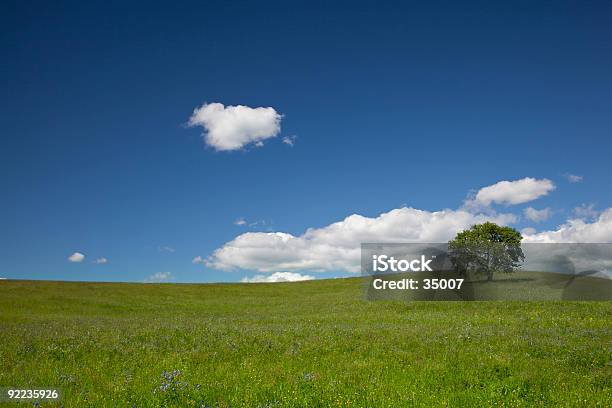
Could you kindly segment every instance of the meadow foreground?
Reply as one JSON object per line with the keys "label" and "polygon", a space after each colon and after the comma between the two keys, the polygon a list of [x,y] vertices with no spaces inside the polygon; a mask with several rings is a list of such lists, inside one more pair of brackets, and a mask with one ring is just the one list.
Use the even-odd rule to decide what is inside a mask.
{"label": "meadow foreground", "polygon": [[364,301],[360,278],[275,284],[143,284],[0,281],[0,386],[28,388],[59,386],[63,393],[62,403],[45,403],[41,406],[88,407],[228,406],[237,407],[316,407],[475,406],[612,406],[612,302],[420,302]]}

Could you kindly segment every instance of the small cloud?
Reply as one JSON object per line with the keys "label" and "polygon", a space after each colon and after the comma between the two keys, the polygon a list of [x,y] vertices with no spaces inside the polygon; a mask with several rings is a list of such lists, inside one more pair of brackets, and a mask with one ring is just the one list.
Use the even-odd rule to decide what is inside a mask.
{"label": "small cloud", "polygon": [[234,221],[234,225],[243,227],[246,226],[250,228],[259,228],[257,229],[265,228],[273,223],[262,219],[258,220],[250,221],[242,217],[240,217]]}
{"label": "small cloud", "polygon": [[282,138],[282,142],[287,145],[291,147],[293,147],[297,138],[298,137],[294,135],[292,136],[286,136]]}
{"label": "small cloud", "polygon": [[5,280],[8,279],[4,277],[0,277],[0,280]]}
{"label": "small cloud", "polygon": [[508,205],[514,205],[529,202],[546,195],[556,188],[552,181],[545,179],[538,179],[527,177],[519,180],[509,181],[501,181],[492,185],[484,187],[477,191],[473,198],[468,199],[465,204],[466,208],[488,207],[493,203]]}
{"label": "small cloud", "polygon": [[532,235],[536,233],[537,232],[535,228],[529,227],[525,228],[524,227],[521,231],[521,233],[523,236],[528,235]]}
{"label": "small cloud", "polygon": [[73,254],[68,257],[68,261],[74,263],[78,263],[82,262],[85,258],[85,255],[79,252],[74,252]]}
{"label": "small cloud", "polygon": [[280,132],[280,124],[282,117],[273,107],[261,107],[253,108],[241,105],[233,106],[225,106],[220,103],[205,104],[194,110],[188,122],[188,126],[193,127],[198,126],[204,129],[204,139],[206,144],[218,151],[229,151],[238,150],[250,144],[261,147],[265,139],[276,137]]}
{"label": "small cloud", "polygon": [[594,204],[582,204],[581,206],[574,208],[574,212],[575,216],[579,219],[587,220],[591,220],[597,218],[601,212],[594,208]]}
{"label": "small cloud", "polygon": [[576,175],[572,174],[565,174],[566,179],[571,183],[578,183],[583,181],[583,176]]}
{"label": "small cloud", "polygon": [[174,253],[176,250],[174,248],[167,246],[158,246],[158,251],[161,252]]}
{"label": "small cloud", "polygon": [[108,259],[104,257],[100,257],[93,261],[94,264],[104,264],[108,263]]}
{"label": "small cloud", "polygon": [[524,213],[525,217],[534,222],[539,222],[549,219],[552,214],[552,210],[551,212],[550,208],[545,208],[541,210],[534,209],[533,207],[528,207],[524,209]]}
{"label": "small cloud", "polygon": [[206,260],[202,257],[200,256],[196,256],[192,261],[193,264],[205,264],[206,262]]}
{"label": "small cloud", "polygon": [[158,272],[156,273],[151,275],[144,280],[145,283],[159,283],[166,282],[170,281],[174,279],[173,275],[169,272]]}
{"label": "small cloud", "polygon": [[308,275],[303,275],[299,273],[289,272],[276,272],[269,275],[256,275],[251,278],[245,277],[240,281],[247,283],[265,283],[288,282],[303,281],[308,280],[312,280],[316,277]]}

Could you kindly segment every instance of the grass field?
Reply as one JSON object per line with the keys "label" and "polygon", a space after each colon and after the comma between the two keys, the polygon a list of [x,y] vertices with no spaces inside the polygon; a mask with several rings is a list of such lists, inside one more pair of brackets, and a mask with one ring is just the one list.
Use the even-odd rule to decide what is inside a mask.
{"label": "grass field", "polygon": [[612,302],[422,302],[364,301],[360,278],[274,284],[139,284],[0,281],[0,385],[23,388],[62,387],[63,402],[41,406],[88,407],[228,406],[237,407],[290,407],[523,406],[612,407]]}

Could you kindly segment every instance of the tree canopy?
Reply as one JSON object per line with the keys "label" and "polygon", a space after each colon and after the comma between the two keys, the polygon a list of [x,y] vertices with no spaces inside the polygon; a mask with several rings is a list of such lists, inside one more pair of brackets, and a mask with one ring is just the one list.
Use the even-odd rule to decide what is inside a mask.
{"label": "tree canopy", "polygon": [[453,240],[449,241],[448,245],[449,257],[455,268],[461,273],[466,275],[471,272],[485,274],[490,282],[493,278],[493,274],[497,272],[510,273],[517,269],[525,258],[521,247],[522,235],[512,227],[503,227],[491,222],[473,225],[470,229],[459,232]]}

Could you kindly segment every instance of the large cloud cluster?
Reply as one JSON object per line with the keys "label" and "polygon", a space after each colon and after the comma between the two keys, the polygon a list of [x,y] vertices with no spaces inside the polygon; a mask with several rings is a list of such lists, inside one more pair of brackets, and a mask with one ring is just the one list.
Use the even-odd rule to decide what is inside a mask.
{"label": "large cloud cluster", "polygon": [[404,207],[387,212],[372,218],[355,214],[347,217],[343,220],[321,228],[313,228],[298,236],[281,232],[250,232],[242,234],[215,251],[207,260],[207,266],[223,270],[242,269],[255,270],[260,272],[289,271],[312,271],[316,272],[333,271],[359,272],[360,259],[360,244],[368,242],[442,242],[452,238],[456,232],[475,224],[489,220],[502,224],[507,224],[515,221],[515,216],[510,214],[499,214],[495,215],[473,214],[463,210],[445,210],[433,212]]}
{"label": "large cloud cluster", "polygon": [[571,219],[559,227],[555,230],[531,234],[524,237],[524,242],[564,243],[608,243],[612,242],[612,208],[609,208],[604,211],[592,222],[588,222],[583,219]]}
{"label": "large cloud cluster", "polygon": [[[213,268],[223,270],[244,269],[270,274],[280,271],[284,273],[313,272],[346,272],[357,273],[360,269],[361,243],[421,242],[426,243],[446,242],[454,237],[456,233],[475,224],[490,221],[503,225],[514,224],[518,218],[512,213],[497,213],[488,206],[492,203],[511,205],[531,201],[547,194],[555,188],[551,180],[528,178],[513,181],[501,181],[493,185],[481,188],[463,208],[455,210],[428,211],[405,207],[391,210],[376,217],[369,217],[353,214],[338,222],[319,228],[311,228],[301,235],[295,235],[284,232],[251,232],[243,233],[214,251],[208,258],[198,260]],[[584,218],[571,219],[554,230],[537,233],[533,228],[523,230],[524,242],[612,242],[612,208],[608,208],[590,223]],[[530,207],[524,210],[526,218],[536,221],[543,221],[552,215],[550,209],[536,210]],[[272,279],[271,276],[260,276],[258,280]]]}

